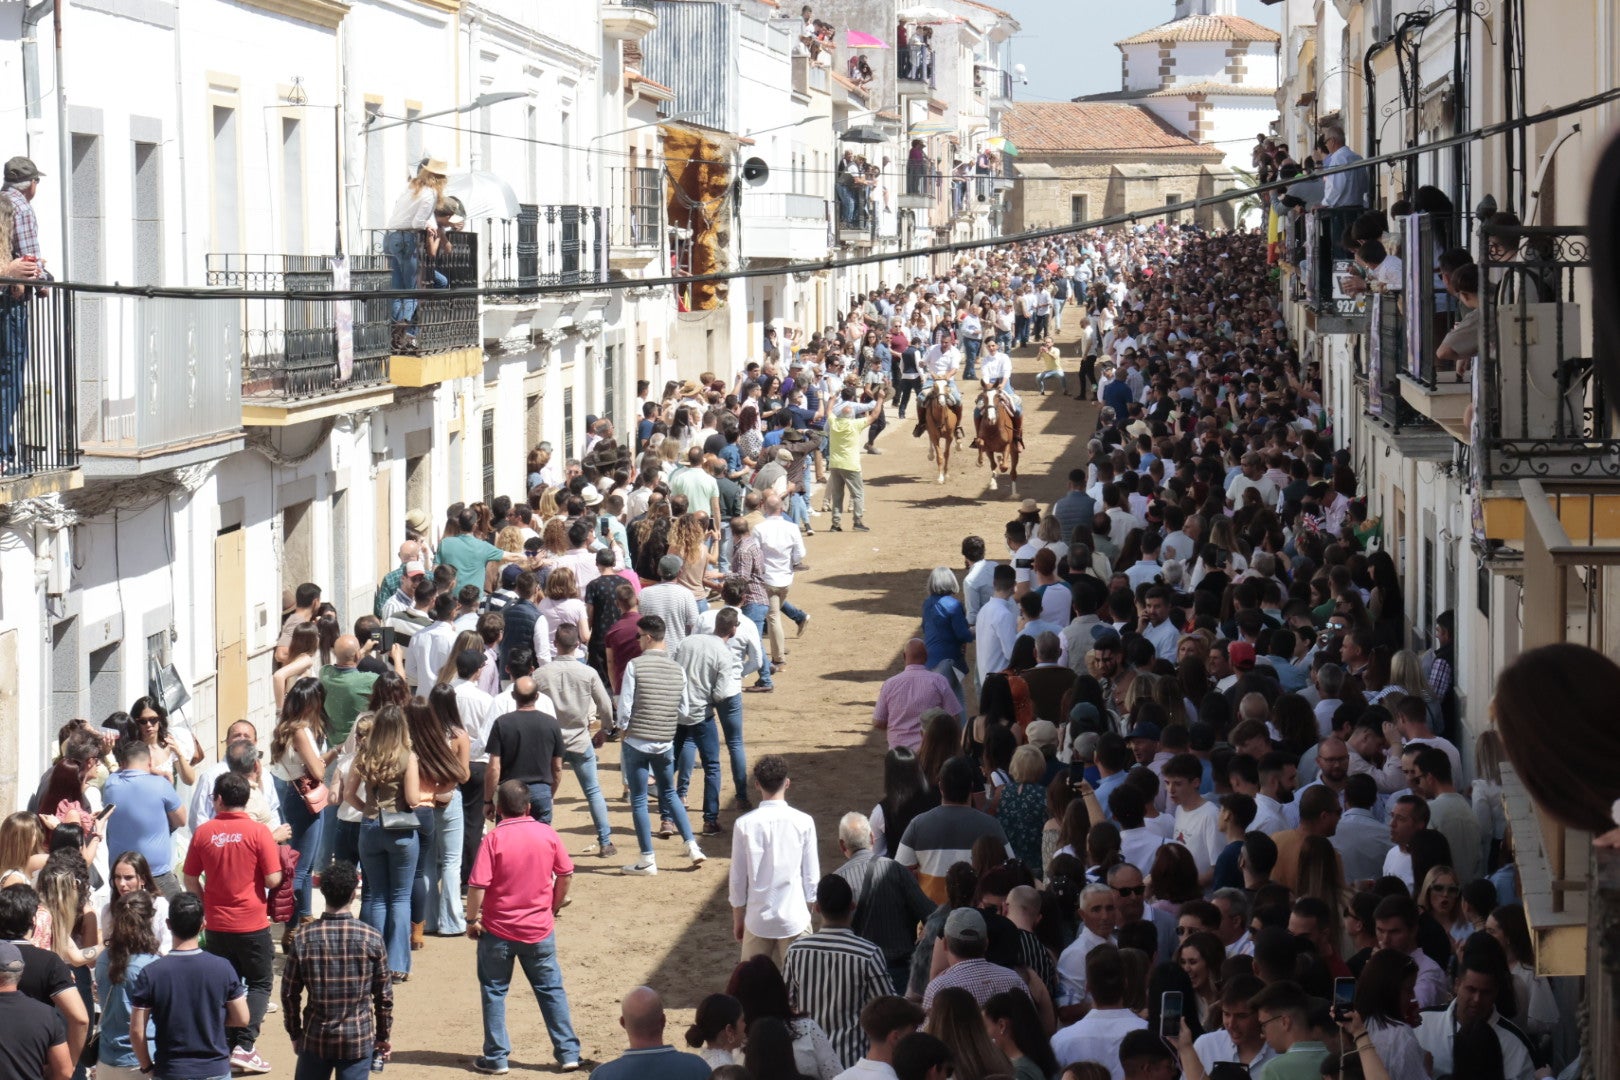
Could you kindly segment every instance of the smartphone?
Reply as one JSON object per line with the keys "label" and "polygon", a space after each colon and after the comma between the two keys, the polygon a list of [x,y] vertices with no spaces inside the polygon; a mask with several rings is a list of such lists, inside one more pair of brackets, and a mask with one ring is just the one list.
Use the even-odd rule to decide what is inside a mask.
{"label": "smartphone", "polygon": [[1331,1012],[1333,1020],[1338,1023],[1344,1023],[1353,1007],[1356,979],[1348,977],[1342,977],[1334,979],[1333,994]]}
{"label": "smartphone", "polygon": [[1252,1075],[1249,1066],[1239,1062],[1216,1062],[1209,1074],[1209,1080],[1246,1080]]}
{"label": "smartphone", "polygon": [[380,643],[381,647],[384,652],[390,652],[394,646],[396,641],[396,631],[391,627],[386,626],[381,628],[380,633]]}
{"label": "smartphone", "polygon": [[1183,1010],[1183,999],[1181,991],[1165,991],[1161,997],[1160,1036],[1167,1039],[1176,1039],[1180,1035]]}
{"label": "smartphone", "polygon": [[116,809],[117,803],[108,803],[101,810],[96,813],[95,817],[98,822],[104,820]]}

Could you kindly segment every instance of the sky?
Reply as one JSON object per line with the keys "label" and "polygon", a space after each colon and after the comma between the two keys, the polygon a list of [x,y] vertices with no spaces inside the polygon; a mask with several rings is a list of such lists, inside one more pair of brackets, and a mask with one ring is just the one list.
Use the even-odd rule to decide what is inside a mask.
{"label": "sky", "polygon": [[[1014,87],[1014,100],[1065,101],[1079,95],[1120,89],[1121,70],[1120,53],[1113,42],[1171,20],[1174,8],[1173,0],[986,0],[1012,13],[1023,27],[1012,43],[1012,61],[1025,67],[1029,85]],[[1281,5],[1269,6],[1257,0],[1238,0],[1238,14],[1280,31]]]}

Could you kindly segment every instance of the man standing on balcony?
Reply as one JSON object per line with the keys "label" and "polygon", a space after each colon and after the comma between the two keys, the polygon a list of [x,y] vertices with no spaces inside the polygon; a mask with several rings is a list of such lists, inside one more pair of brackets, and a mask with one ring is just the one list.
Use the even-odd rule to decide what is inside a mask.
{"label": "man standing on balcony", "polygon": [[[1369,190],[1369,182],[1366,169],[1353,169],[1324,176],[1324,192],[1322,207],[1366,207]],[[1328,152],[1323,164],[1325,170],[1353,164],[1362,160],[1362,156],[1346,146],[1343,128],[1331,123],[1324,126],[1321,133]]]}
{"label": "man standing on balcony", "polygon": [[[439,227],[434,214],[447,182],[447,166],[440,160],[432,159],[423,163],[395,203],[386,222],[385,251],[391,270],[390,288],[397,291],[418,290],[422,285],[421,272],[424,238],[437,236]],[[392,347],[395,352],[415,351],[416,313],[418,302],[413,296],[392,299]]]}
{"label": "man standing on balcony", "polygon": [[[18,441],[13,435],[13,423],[22,402],[24,369],[28,356],[28,307],[33,291],[20,286],[21,295],[0,297],[0,466],[8,472],[18,469]],[[4,168],[4,187],[0,193],[10,204],[13,220],[12,263],[0,271],[9,276],[50,280],[39,251],[37,222],[31,203],[37,193],[41,174],[30,158],[18,156],[7,161]]]}

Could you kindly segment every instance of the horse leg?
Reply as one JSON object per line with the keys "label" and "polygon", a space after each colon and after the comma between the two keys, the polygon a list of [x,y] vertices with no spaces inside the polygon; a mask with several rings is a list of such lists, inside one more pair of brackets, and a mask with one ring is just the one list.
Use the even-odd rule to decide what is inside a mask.
{"label": "horse leg", "polygon": [[942,486],[946,481],[950,452],[950,439],[948,433],[940,444],[939,467],[936,483]]}

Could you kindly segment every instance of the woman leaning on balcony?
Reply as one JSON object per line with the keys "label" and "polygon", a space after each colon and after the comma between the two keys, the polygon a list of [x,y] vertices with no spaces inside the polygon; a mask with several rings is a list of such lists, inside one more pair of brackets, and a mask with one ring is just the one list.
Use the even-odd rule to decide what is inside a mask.
{"label": "woman leaning on balcony", "polygon": [[[430,244],[439,233],[434,211],[443,197],[448,167],[439,159],[428,159],[421,164],[416,175],[397,199],[386,223],[385,251],[392,271],[391,286],[392,290],[413,290],[419,288],[423,238],[428,236]],[[397,352],[415,345],[415,318],[418,301],[410,296],[392,300],[392,348]]]}

